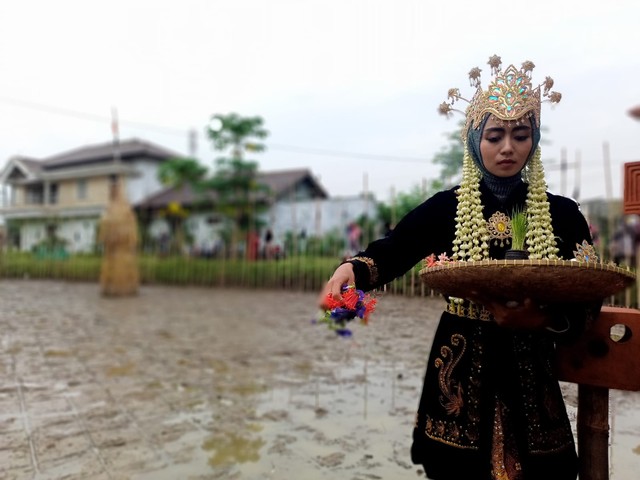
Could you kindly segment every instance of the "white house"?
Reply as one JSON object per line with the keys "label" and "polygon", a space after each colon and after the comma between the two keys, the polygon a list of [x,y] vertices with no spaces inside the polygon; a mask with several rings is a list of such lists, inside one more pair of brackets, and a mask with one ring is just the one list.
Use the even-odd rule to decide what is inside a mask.
{"label": "white house", "polygon": [[[41,159],[13,156],[0,173],[2,200],[0,214],[9,226],[9,243],[26,252],[47,238],[62,239],[68,252],[89,252],[95,250],[98,223],[109,202],[111,186],[116,175],[121,177],[128,200],[136,212],[143,229],[153,239],[159,241],[173,234],[165,213],[170,205],[177,203],[189,213],[184,222],[195,250],[212,251],[220,242],[220,233],[223,227],[223,218],[216,211],[216,198],[213,192],[200,196],[187,186],[180,188],[167,188],[159,182],[158,170],[162,162],[182,155],[149,142],[138,139],[128,139],[115,144],[111,142],[86,146]],[[282,245],[288,232],[296,235],[321,236],[332,231],[344,232],[348,223],[364,215],[375,217],[375,202],[372,196],[330,198],[309,169],[302,168],[281,171],[259,172],[257,182],[268,187],[270,193],[258,195],[255,202],[265,210],[262,214],[263,232],[268,228],[274,233],[274,243]]]}
{"label": "white house", "polygon": [[115,176],[121,176],[128,200],[133,204],[162,188],[157,173],[159,165],[166,160],[180,155],[164,148],[138,139],[130,139],[115,144],[111,142],[83,147],[42,159],[12,157],[0,173],[0,184],[5,195],[0,212],[7,224],[14,223],[9,242],[23,250],[29,250],[47,237],[52,235],[65,241],[67,250],[71,252],[89,252],[95,247],[97,225],[109,202],[111,185]]}

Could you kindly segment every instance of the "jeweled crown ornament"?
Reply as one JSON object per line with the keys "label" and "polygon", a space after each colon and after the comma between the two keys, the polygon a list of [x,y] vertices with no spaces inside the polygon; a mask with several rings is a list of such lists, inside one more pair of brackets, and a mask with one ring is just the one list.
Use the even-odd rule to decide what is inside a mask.
{"label": "jeweled crown ornament", "polygon": [[[481,69],[477,67],[472,68],[469,73],[470,85],[477,88],[475,93],[471,100],[462,97],[458,88],[451,88],[448,92],[448,101],[443,102],[439,107],[439,112],[447,116],[453,111],[457,111],[466,115],[466,123],[463,132],[463,139],[471,128],[478,128],[486,114],[490,113],[497,119],[503,121],[514,121],[518,124],[521,119],[528,118],[533,115],[538,126],[540,125],[540,112],[542,100],[557,103],[561,100],[562,94],[551,90],[554,84],[553,78],[547,76],[544,82],[534,88],[531,81],[531,75],[535,65],[530,61],[523,62],[520,69],[510,64],[505,70],[501,69],[502,62],[499,56],[493,54],[488,61],[493,79],[490,83],[487,90],[483,90],[481,84]],[[469,104],[465,113],[452,107],[457,100],[463,100]]]}

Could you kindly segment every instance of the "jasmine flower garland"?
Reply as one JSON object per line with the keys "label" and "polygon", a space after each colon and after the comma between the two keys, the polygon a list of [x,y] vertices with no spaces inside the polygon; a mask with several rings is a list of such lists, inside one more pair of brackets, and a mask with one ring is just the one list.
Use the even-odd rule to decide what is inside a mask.
{"label": "jasmine flower garland", "polygon": [[539,147],[527,167],[526,177],[529,183],[526,202],[526,208],[528,216],[528,223],[529,227],[526,235],[529,254],[529,258],[534,259],[557,259],[559,250],[557,247],[552,227],[550,209],[547,194],[547,186],[544,176],[544,171],[541,159],[541,151]]}
{"label": "jasmine flower garland", "polygon": [[481,202],[479,186],[481,177],[481,172],[475,165],[469,153],[466,142],[465,141],[464,149],[462,182],[457,192],[458,198],[456,221],[456,234],[453,243],[453,260],[462,261],[489,259],[489,234],[483,214],[483,206]]}
{"label": "jasmine flower garland", "polygon": [[[463,174],[461,184],[457,192],[458,198],[455,238],[453,242],[453,251],[452,260],[457,261],[477,261],[490,258],[489,253],[489,234],[483,214],[483,208],[480,198],[480,188],[481,172],[473,161],[465,142],[463,164]],[[528,189],[526,201],[526,207],[528,226],[526,237],[527,250],[531,259],[557,259],[558,250],[552,228],[549,204],[546,191],[547,187],[544,177],[544,172],[541,160],[541,151],[538,147],[535,153],[523,172],[523,180],[528,183]]]}

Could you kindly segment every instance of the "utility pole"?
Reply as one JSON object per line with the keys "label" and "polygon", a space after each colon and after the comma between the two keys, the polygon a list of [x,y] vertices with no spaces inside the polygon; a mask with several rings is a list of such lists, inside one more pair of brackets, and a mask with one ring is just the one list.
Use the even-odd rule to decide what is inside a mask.
{"label": "utility pole", "polygon": [[188,135],[188,146],[189,154],[190,158],[195,159],[197,155],[197,134],[198,136],[196,129],[193,128],[189,130]]}
{"label": "utility pole", "polygon": [[111,111],[112,117],[111,125],[113,146],[113,156],[114,164],[119,166],[120,162],[120,157],[119,134],[119,125],[118,112],[116,107],[112,107]]}
{"label": "utility pole", "polygon": [[562,148],[561,151],[560,167],[561,173],[561,189],[560,193],[564,196],[566,195],[566,188],[567,166],[567,152],[566,148]]}

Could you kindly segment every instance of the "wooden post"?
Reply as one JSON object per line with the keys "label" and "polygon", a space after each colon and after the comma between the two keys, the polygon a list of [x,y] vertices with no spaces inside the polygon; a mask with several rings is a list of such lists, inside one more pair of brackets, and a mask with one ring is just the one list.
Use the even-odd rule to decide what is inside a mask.
{"label": "wooden post", "polygon": [[[608,443],[609,427],[608,419],[609,411],[609,389],[640,391],[640,376],[633,373],[640,371],[640,310],[618,307],[605,307],[601,309],[600,315],[575,343],[557,346],[557,366],[559,380],[578,384],[578,414],[577,425],[580,480],[608,480],[609,476]],[[624,327],[624,334],[620,336],[612,336],[612,329],[616,330],[620,326]]]}
{"label": "wooden post", "polygon": [[608,414],[609,410],[609,389],[602,387],[594,387],[586,385],[578,385],[578,415],[577,422],[578,444],[578,455],[580,460],[579,473],[580,480],[609,480],[608,444],[609,432]]}

